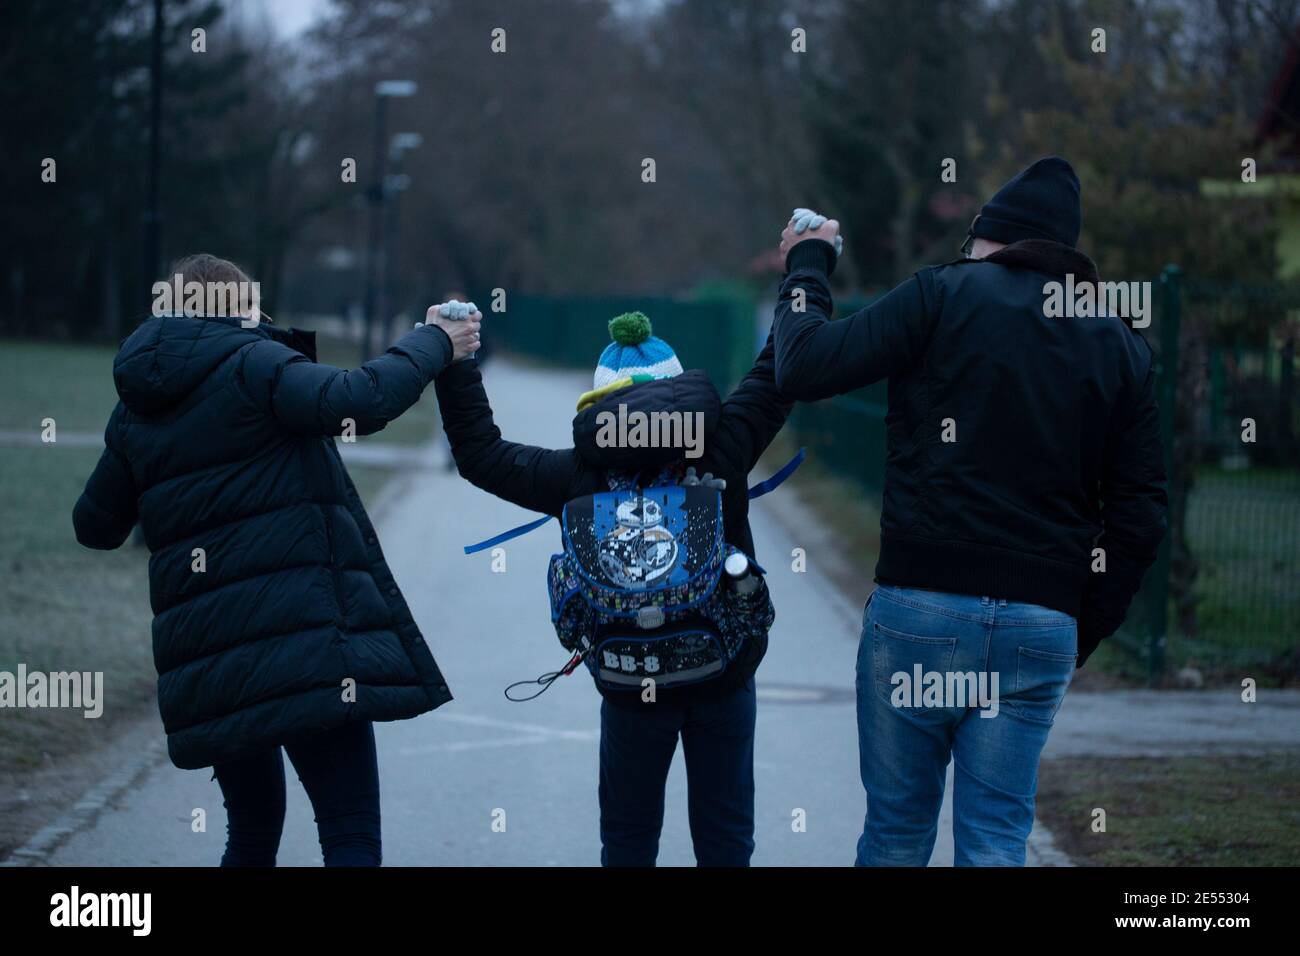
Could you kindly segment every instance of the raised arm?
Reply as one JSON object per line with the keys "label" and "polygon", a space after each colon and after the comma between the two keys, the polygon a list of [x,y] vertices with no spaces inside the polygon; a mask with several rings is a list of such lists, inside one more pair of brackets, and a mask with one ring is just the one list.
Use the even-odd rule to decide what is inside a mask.
{"label": "raised arm", "polygon": [[742,465],[746,473],[756,465],[759,458],[783,426],[793,406],[793,401],[777,387],[775,371],[775,350],[773,338],[770,334],[752,368],[723,403],[714,442],[726,441],[725,455]]}
{"label": "raised arm", "polygon": [[587,468],[574,449],[554,450],[504,440],[496,426],[477,362],[471,359],[451,366],[434,382],[439,409],[459,473],[477,487],[527,509],[558,516],[567,501],[581,493]]}
{"label": "raised arm", "polygon": [[340,435],[350,422],[359,436],[377,432],[416,403],[422,392],[441,370],[477,347],[478,321],[421,325],[398,340],[386,353],[355,369],[346,370],[314,362],[285,345],[267,339],[248,348],[242,367],[244,380],[255,401],[289,430],[305,434]]}
{"label": "raised arm", "polygon": [[794,244],[787,257],[787,275],[781,286],[774,322],[776,383],[782,391],[795,400],[811,401],[845,393],[907,370],[919,359],[929,339],[937,314],[937,302],[926,272],[918,273],[861,311],[840,320],[830,321],[833,305],[828,278],[836,257],[830,244],[817,238]]}

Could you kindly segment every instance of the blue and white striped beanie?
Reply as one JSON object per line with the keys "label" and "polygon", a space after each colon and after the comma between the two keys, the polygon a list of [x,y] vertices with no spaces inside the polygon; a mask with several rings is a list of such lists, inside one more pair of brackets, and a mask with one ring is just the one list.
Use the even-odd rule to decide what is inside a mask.
{"label": "blue and white striped beanie", "polygon": [[665,341],[653,336],[650,320],[642,313],[638,311],[620,315],[608,322],[612,342],[601,354],[594,375],[594,389],[602,389],[615,382],[635,376],[647,376],[654,379],[667,378],[682,374],[683,368],[672,348]]}

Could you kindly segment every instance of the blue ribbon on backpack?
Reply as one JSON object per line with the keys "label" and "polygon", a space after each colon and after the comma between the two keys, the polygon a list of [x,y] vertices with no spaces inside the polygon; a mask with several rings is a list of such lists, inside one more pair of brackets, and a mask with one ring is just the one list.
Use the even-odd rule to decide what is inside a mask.
{"label": "blue ribbon on backpack", "polygon": [[[551,520],[554,516],[546,515],[511,529],[485,540],[462,548],[466,555],[477,553],[536,530]],[[772,476],[748,489],[748,498],[752,500],[767,494],[774,490],[788,479],[806,458],[806,449],[801,448],[796,455]]]}
{"label": "blue ribbon on backpack", "polygon": [[752,500],[767,494],[774,490],[787,480],[802,463],[806,457],[806,449],[801,448],[795,456],[785,465],[769,478],[753,486],[748,489],[748,498]]}
{"label": "blue ribbon on backpack", "polygon": [[528,533],[540,527],[550,521],[554,516],[546,515],[499,534],[493,537],[475,544],[464,547],[464,551],[467,555],[479,552]]}

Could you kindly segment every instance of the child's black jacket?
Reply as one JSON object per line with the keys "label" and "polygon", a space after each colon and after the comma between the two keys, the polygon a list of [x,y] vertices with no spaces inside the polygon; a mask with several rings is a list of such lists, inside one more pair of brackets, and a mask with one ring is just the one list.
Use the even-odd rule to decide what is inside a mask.
{"label": "child's black jacket", "polygon": [[[554,450],[504,440],[496,426],[477,364],[472,360],[451,365],[435,382],[440,409],[460,475],[480,488],[529,510],[558,516],[571,498],[609,490],[608,472],[640,472],[650,481],[664,465],[683,458],[682,449],[601,447],[596,442],[598,414],[626,405],[628,413],[664,411],[701,412],[704,418],[703,455],[687,461],[702,476],[706,471],[727,482],[722,499],[725,539],[756,560],[748,518],[747,476],[788,417],[792,404],[775,385],[773,345],[770,338],[752,368],[724,403],[705,373],[694,369],[675,377],[633,385],[617,391],[577,414],[573,421],[574,448]],[[766,651],[766,641],[749,643],[722,677],[688,688],[658,692],[659,700],[668,695],[707,694],[737,686],[752,677]],[[618,703],[637,695],[605,694]],[[538,568],[539,588],[545,570]]]}

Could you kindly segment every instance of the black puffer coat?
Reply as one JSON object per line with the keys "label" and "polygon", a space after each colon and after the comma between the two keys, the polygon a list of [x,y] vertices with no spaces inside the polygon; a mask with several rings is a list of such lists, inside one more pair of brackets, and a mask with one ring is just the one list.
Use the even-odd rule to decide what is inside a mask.
{"label": "black puffer coat", "polygon": [[267,326],[242,329],[238,319],[177,317],[148,320],[124,343],[113,368],[120,400],[105,431],[105,450],[73,512],[77,539],[89,548],[116,549],[138,520],[151,553],[149,569],[159,704],[172,761],[183,769],[229,762],[266,747],[359,720],[391,720],[414,717],[452,699],[449,690],[394,581],[367,515],[331,438],[354,424],[356,435],[372,434],[407,409],[453,356],[449,338],[433,326],[406,334],[384,355],[351,372],[317,364],[312,336]]}

